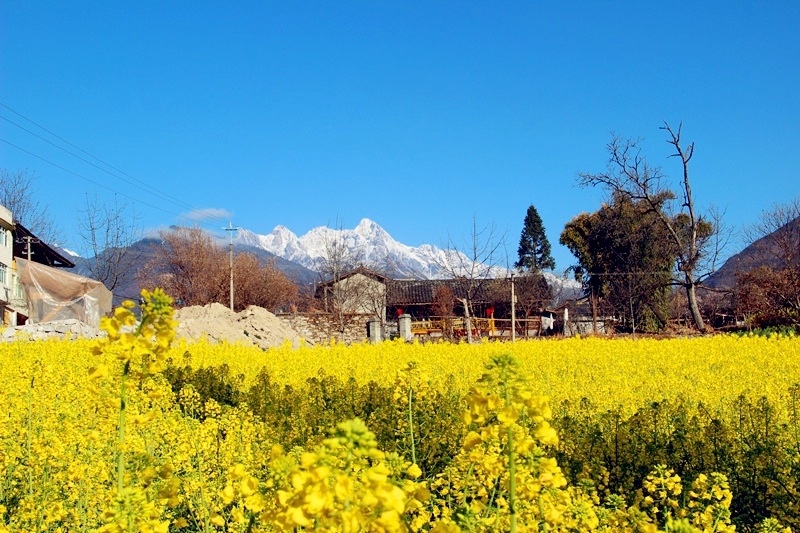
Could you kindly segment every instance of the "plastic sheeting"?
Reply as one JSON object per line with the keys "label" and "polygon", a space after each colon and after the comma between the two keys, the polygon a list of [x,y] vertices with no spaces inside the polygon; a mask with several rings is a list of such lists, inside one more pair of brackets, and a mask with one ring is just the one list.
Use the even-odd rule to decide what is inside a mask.
{"label": "plastic sheeting", "polygon": [[19,274],[19,278],[27,299],[28,319],[35,323],[74,319],[95,327],[99,326],[100,317],[110,312],[112,308],[112,293],[99,281],[51,267],[19,258],[15,258]]}

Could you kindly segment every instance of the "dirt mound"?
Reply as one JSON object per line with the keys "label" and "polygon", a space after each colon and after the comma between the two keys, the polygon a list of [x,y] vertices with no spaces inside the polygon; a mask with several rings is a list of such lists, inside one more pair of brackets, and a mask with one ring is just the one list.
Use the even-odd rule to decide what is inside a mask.
{"label": "dirt mound", "polygon": [[250,306],[236,314],[222,304],[213,303],[205,306],[190,306],[175,311],[175,318],[178,322],[177,333],[178,337],[194,340],[205,338],[214,342],[225,341],[232,343],[240,342],[254,345],[264,348],[279,346],[288,340],[295,346],[299,344],[301,336],[283,321],[270,312],[260,307]]}

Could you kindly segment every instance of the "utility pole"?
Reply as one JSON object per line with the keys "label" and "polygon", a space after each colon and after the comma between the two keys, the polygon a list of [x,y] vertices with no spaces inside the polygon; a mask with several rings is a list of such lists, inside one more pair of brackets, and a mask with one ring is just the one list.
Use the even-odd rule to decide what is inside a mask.
{"label": "utility pole", "polygon": [[229,257],[230,279],[230,309],[233,313],[234,309],[234,288],[233,265],[233,240],[234,232],[239,230],[241,228],[233,227],[232,222],[229,222],[229,227],[223,227],[226,231],[230,232]]}
{"label": "utility pole", "polygon": [[510,276],[511,294],[511,341],[515,343],[516,335],[516,323],[515,309],[516,297],[515,290],[514,273],[512,272]]}
{"label": "utility pole", "polygon": [[19,243],[25,243],[25,248],[24,253],[26,253],[27,259],[30,262],[32,253],[31,245],[34,243],[40,243],[41,241],[29,235],[26,236],[21,238],[16,241]]}

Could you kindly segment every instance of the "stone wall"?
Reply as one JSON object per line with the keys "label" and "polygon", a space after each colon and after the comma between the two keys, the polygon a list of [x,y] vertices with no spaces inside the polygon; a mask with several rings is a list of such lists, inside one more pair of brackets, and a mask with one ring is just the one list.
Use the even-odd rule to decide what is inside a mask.
{"label": "stone wall", "polygon": [[[347,316],[344,331],[342,333],[338,317],[332,314],[322,313],[314,313],[306,314],[296,313],[294,314],[278,315],[278,319],[292,329],[310,344],[327,344],[333,339],[347,344],[360,343],[367,340],[367,324],[369,317],[364,315]],[[0,342],[19,340],[41,340],[53,338],[98,338],[102,333],[97,329],[73,319],[35,324],[30,323],[23,326],[8,327],[0,333]]]}
{"label": "stone wall", "polygon": [[277,316],[284,321],[307,341],[314,344],[328,344],[332,339],[349,344],[362,342],[367,339],[367,324],[369,317],[365,315],[356,315],[346,317],[344,332],[341,331],[339,319],[336,315],[325,313],[296,313]]}
{"label": "stone wall", "polygon": [[55,338],[60,339],[69,338],[73,339],[80,338],[88,338],[93,339],[105,334],[100,332],[98,328],[93,327],[74,319],[55,321],[35,324],[29,323],[22,326],[10,326],[4,329],[0,336],[0,340],[5,342],[17,340],[43,340]]}

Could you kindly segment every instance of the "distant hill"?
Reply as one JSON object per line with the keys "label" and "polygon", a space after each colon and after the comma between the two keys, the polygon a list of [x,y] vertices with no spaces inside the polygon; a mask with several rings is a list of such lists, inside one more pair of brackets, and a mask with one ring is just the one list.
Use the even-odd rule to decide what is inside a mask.
{"label": "distant hill", "polygon": [[778,266],[778,259],[779,253],[777,241],[777,234],[787,228],[797,228],[800,224],[800,216],[782,228],[753,242],[738,253],[730,257],[723,265],[706,280],[704,284],[712,288],[729,289],[734,287],[737,273],[746,271],[759,266]]}
{"label": "distant hill", "polygon": [[234,243],[234,253],[248,252],[264,260],[271,260],[275,262],[275,267],[287,276],[291,280],[300,286],[315,285],[320,282],[320,274],[295,261],[288,260],[261,248],[245,244],[238,243]]}
{"label": "distant hill", "polygon": [[[136,280],[136,274],[149,259],[152,255],[151,247],[159,242],[157,239],[147,238],[136,242],[130,246],[131,252],[135,257],[134,268],[124,273],[122,278],[113,291],[114,298],[113,303],[116,307],[122,300],[129,299],[137,299],[140,292],[140,288]],[[72,255],[71,258],[76,265],[72,272],[88,277],[92,277],[89,267],[90,261],[95,258],[88,259],[83,257]]]}
{"label": "distant hill", "polygon": [[[135,255],[134,267],[125,273],[122,279],[114,290],[114,305],[118,305],[123,299],[137,299],[141,289],[136,279],[137,274],[144,266],[152,256],[154,246],[159,246],[160,240],[156,238],[145,238],[131,245],[131,253]],[[234,253],[248,252],[263,260],[273,260],[277,269],[282,272],[299,286],[308,287],[319,282],[319,275],[315,272],[298,263],[281,258],[270,252],[250,245],[234,244]],[[72,271],[78,274],[91,277],[89,266],[89,259],[73,255],[68,255],[76,265]]]}

